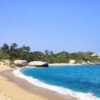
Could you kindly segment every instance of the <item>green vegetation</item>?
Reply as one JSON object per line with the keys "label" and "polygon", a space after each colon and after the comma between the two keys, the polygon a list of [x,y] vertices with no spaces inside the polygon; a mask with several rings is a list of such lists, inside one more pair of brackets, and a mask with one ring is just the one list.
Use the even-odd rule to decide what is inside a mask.
{"label": "green vegetation", "polygon": [[65,51],[59,52],[60,53],[55,53],[52,51],[45,50],[45,52],[35,51],[33,52],[31,51],[29,46],[22,45],[24,46],[20,47],[17,47],[19,46],[15,43],[11,43],[13,44],[9,46],[9,45],[5,43],[0,49],[0,60],[5,59],[15,60],[16,59],[21,59],[29,61],[37,60],[46,61],[50,63],[68,63],[70,59],[72,59],[76,61],[76,63],[82,63],[84,60],[84,62],[88,62],[88,61],[92,63],[96,62],[100,62],[100,57],[99,59],[97,55],[93,56],[91,56],[95,53],[91,52],[83,52],[69,53]]}

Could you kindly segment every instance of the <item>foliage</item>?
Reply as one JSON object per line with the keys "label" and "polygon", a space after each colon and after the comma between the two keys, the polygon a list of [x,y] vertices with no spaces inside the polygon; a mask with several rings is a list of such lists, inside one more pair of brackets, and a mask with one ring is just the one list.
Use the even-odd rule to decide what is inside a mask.
{"label": "foliage", "polygon": [[19,46],[15,43],[13,43],[9,46],[8,44],[4,43],[0,49],[0,60],[4,59],[8,59],[12,60],[19,59],[30,61],[37,60],[46,61],[50,63],[68,63],[70,59],[74,59],[76,62],[81,63],[83,61],[88,62],[86,61],[95,62],[100,62],[100,58],[99,58],[96,56],[90,56],[94,53],[92,52],[79,52],[69,53],[65,51],[64,51],[57,53],[52,52],[54,51],[45,50],[45,52],[44,53],[39,51],[37,51],[31,52],[30,47],[28,46],[23,45],[22,47],[17,47]]}

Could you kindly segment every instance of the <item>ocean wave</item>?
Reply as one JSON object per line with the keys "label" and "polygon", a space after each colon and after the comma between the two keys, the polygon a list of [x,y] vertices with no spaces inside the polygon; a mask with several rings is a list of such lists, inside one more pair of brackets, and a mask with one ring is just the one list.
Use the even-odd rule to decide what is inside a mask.
{"label": "ocean wave", "polygon": [[47,84],[35,78],[24,75],[21,71],[21,69],[17,68],[19,69],[14,70],[13,73],[18,77],[22,78],[26,80],[32,84],[37,86],[45,88],[58,93],[61,94],[65,95],[69,95],[73,97],[79,98],[79,100],[100,100],[100,98],[99,98],[95,96],[91,93],[86,93],[78,92],[65,88],[57,86]]}

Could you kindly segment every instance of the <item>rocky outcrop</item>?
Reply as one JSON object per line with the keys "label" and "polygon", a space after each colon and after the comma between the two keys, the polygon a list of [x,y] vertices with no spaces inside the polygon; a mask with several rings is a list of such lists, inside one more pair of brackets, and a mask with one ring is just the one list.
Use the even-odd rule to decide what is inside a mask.
{"label": "rocky outcrop", "polygon": [[48,63],[47,62],[39,61],[32,61],[28,63],[28,66],[32,66],[41,67],[48,67]]}
{"label": "rocky outcrop", "polygon": [[94,53],[90,56],[95,57],[98,55],[95,53]]}
{"label": "rocky outcrop", "polygon": [[69,59],[69,64],[75,64],[77,62],[75,60],[71,59],[70,61]]}
{"label": "rocky outcrop", "polygon": [[99,61],[95,61],[96,66],[97,65],[100,65],[100,62]]}
{"label": "rocky outcrop", "polygon": [[16,66],[26,66],[28,62],[29,61],[23,60],[15,60],[14,63]]}

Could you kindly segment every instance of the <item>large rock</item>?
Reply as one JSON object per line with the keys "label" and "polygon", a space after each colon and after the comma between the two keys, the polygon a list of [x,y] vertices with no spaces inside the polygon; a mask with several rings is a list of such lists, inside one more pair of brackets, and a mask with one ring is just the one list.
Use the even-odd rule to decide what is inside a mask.
{"label": "large rock", "polygon": [[43,67],[48,67],[48,63],[47,62],[39,61],[32,61],[28,63],[28,66],[32,66]]}
{"label": "large rock", "polygon": [[20,66],[26,66],[28,62],[29,61],[23,60],[15,60],[14,63],[15,65]]}
{"label": "large rock", "polygon": [[75,64],[77,62],[75,60],[71,59],[70,61],[69,59],[69,64]]}
{"label": "large rock", "polygon": [[90,56],[94,57],[97,56],[97,55],[98,54],[94,53]]}
{"label": "large rock", "polygon": [[100,62],[99,61],[95,61],[96,66],[97,65],[100,65]]}

